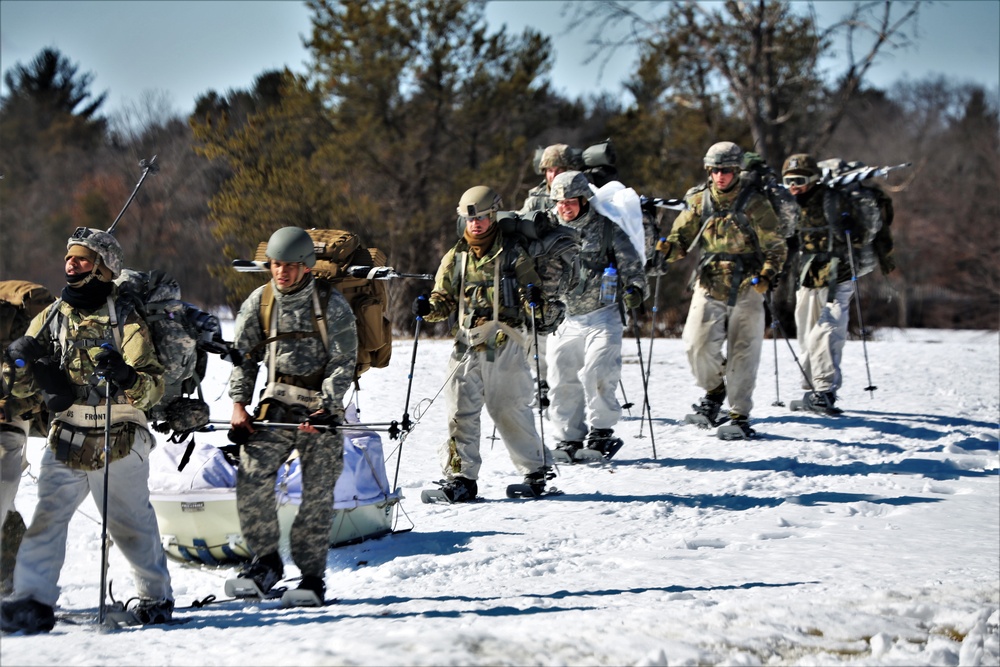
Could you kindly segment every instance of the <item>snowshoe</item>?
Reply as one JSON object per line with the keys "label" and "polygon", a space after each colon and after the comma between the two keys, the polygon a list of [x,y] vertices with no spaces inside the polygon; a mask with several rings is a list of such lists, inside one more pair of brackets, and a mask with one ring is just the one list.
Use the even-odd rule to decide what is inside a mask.
{"label": "snowshoe", "polygon": [[283,577],[283,565],[280,557],[276,552],[255,559],[239,573],[238,577],[225,581],[225,591],[228,596],[236,598],[245,598],[254,597],[262,599],[266,597],[271,590]]}
{"label": "snowshoe", "polygon": [[793,411],[805,411],[832,416],[837,416],[843,413],[843,410],[835,407],[836,398],[834,392],[813,392],[811,391],[804,394],[802,400],[796,400],[790,401],[790,409]]}
{"label": "snowshoe", "polygon": [[440,489],[426,489],[421,492],[421,500],[425,503],[460,503],[473,502],[477,500],[478,487],[476,481],[462,477],[436,481]]}
{"label": "snowshoe", "polygon": [[325,603],[325,584],[321,577],[311,576],[308,575],[303,577],[297,588],[288,590],[284,592],[281,598],[281,603],[283,607],[304,607],[323,606]]}
{"label": "snowshoe", "polygon": [[575,455],[583,446],[582,441],[561,441],[552,452],[552,457],[555,462],[559,464],[573,464],[575,461]]}
{"label": "snowshoe", "polygon": [[4,632],[16,632],[21,631],[27,634],[33,634],[52,631],[55,623],[55,615],[52,607],[28,598],[18,600],[4,601],[0,607],[0,629]]}
{"label": "snowshoe", "polygon": [[730,423],[719,426],[716,434],[719,439],[726,440],[745,440],[753,438],[757,433],[751,428],[747,417],[740,415],[732,415],[728,418]]}

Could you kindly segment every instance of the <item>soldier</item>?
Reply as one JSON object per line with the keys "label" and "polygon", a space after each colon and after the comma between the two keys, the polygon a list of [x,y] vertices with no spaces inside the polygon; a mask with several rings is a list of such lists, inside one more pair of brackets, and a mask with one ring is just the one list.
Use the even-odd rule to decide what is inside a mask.
{"label": "soldier", "polygon": [[[551,193],[560,220],[580,233],[581,241],[580,261],[581,273],[579,284],[566,298],[567,316],[550,341],[548,377],[551,403],[549,414],[561,459],[569,461],[613,456],[622,443],[612,435],[622,412],[615,394],[621,377],[621,352],[624,318],[620,303],[631,310],[642,304],[646,281],[641,258],[625,231],[612,221],[597,212],[589,203],[593,192],[585,175],[578,171],[566,171],[553,178]],[[602,294],[602,281],[608,269],[614,269],[617,284]]]}
{"label": "soldier", "polygon": [[56,299],[43,285],[19,280],[0,281],[0,390],[0,516],[2,549],[0,547],[0,595],[6,596],[12,591],[14,566],[17,552],[25,529],[24,521],[14,504],[23,471],[27,468],[26,447],[29,434],[44,437],[47,431],[48,415],[41,405],[32,407],[31,402],[21,401],[8,394],[8,387],[13,378],[14,362],[6,354],[7,347],[15,340],[25,334],[32,318]]}
{"label": "soldier", "polygon": [[[109,490],[106,519],[109,534],[132,565],[140,600],[131,611],[138,621],[147,624],[164,623],[172,618],[173,600],[170,579],[148,490],[149,455],[154,443],[143,412],[159,401],[163,392],[162,369],[145,322],[133,310],[123,307],[113,280],[122,271],[123,253],[116,239],[107,232],[79,227],[68,241],[65,262],[66,283],[59,300],[33,319],[26,334],[8,347],[9,357],[24,363],[16,370],[11,395],[28,402],[46,402],[52,421],[38,479],[38,503],[18,554],[12,599],[2,604],[2,626],[4,631],[47,632],[54,626],[54,607],[59,597],[58,577],[66,555],[67,528],[71,518],[88,492],[102,509],[105,480]],[[105,461],[107,400],[111,400],[110,461]]]}
{"label": "soldier", "polygon": [[[256,556],[240,574],[240,589],[230,595],[263,597],[285,574],[279,552],[279,529],[275,493],[277,473],[294,449],[298,451],[303,481],[301,503],[291,530],[291,554],[302,575],[295,604],[322,605],[325,599],[325,572],[333,514],[333,490],[343,464],[343,436],[335,429],[344,419],[343,399],[353,379],[357,350],[356,322],[348,302],[339,292],[315,281],[311,271],[317,261],[313,241],[305,230],[289,226],[273,232],[265,249],[272,281],[252,292],[242,305],[236,321],[234,348],[247,351],[241,363],[233,367],[229,392],[234,404],[231,420],[232,433],[242,446],[237,477],[237,503],[243,537]],[[261,362],[267,364],[268,377],[254,418],[248,412]],[[300,422],[296,430],[267,429],[268,422]],[[327,294],[328,301],[322,305],[321,291]],[[268,331],[263,325],[265,314],[269,319]]]}
{"label": "soldier", "polygon": [[[858,257],[866,235],[864,226],[856,217],[845,194],[820,182],[821,171],[815,159],[807,154],[795,154],[787,158],[782,169],[784,184],[795,197],[802,209],[802,219],[798,232],[798,268],[795,317],[798,341],[802,353],[803,387],[806,391],[801,406],[807,410],[833,415],[840,414],[841,410],[835,407],[836,393],[842,384],[841,359],[848,332],[850,302],[854,292],[851,260],[846,231],[850,233],[854,257]],[[889,251],[879,255],[884,274],[895,268]]]}
{"label": "soldier", "polygon": [[551,184],[554,178],[565,171],[576,168],[573,152],[570,146],[566,144],[553,144],[544,149],[539,162],[539,168],[543,170],[545,181],[529,191],[521,209],[517,213],[522,216],[537,210],[551,213],[556,203],[550,197]]}
{"label": "soldier", "polygon": [[699,246],[702,254],[697,267],[697,280],[682,337],[692,371],[698,385],[707,392],[687,421],[707,427],[720,425],[719,412],[728,395],[730,424],[719,428],[718,436],[725,439],[747,439],[755,434],[748,422],[759,362],[765,321],[763,300],[772,279],[782,267],[787,251],[776,214],[763,194],[741,182],[740,171],[743,151],[733,142],[719,142],[710,147],[704,158],[704,166],[710,177],[707,182],[690,190],[686,196],[688,208],[675,219],[670,234],[656,245],[668,262],[677,261]]}
{"label": "soldier", "polygon": [[545,307],[533,261],[517,243],[506,248],[496,218],[502,199],[488,186],[476,186],[466,191],[459,200],[458,213],[466,222],[464,236],[444,255],[436,275],[434,288],[429,297],[421,296],[414,301],[413,313],[429,322],[443,321],[456,314],[455,345],[449,364],[449,378],[445,393],[449,422],[449,437],[440,451],[445,479],[438,483],[449,502],[471,502],[477,497],[480,468],[480,415],[484,405],[495,423],[514,465],[537,496],[544,492],[547,479],[553,479],[551,451],[544,447],[536,429],[529,401],[535,393],[525,354],[528,343],[523,327],[530,314],[530,302],[540,309]]}

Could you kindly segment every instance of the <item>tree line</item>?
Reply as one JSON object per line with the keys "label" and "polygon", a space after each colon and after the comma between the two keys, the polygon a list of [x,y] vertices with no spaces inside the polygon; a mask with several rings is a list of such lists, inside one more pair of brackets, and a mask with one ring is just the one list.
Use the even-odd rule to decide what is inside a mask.
{"label": "tree line", "polygon": [[[730,139],[763,155],[777,171],[786,155],[799,151],[875,164],[914,163],[886,183],[895,203],[896,273],[860,280],[866,325],[995,329],[1000,301],[999,241],[995,221],[1000,213],[1000,124],[995,91],[939,78],[900,82],[885,91],[866,85],[865,76],[884,50],[903,44],[919,3],[860,3],[839,23],[821,28],[810,13],[795,14],[788,2],[662,3],[662,11],[637,13],[633,3],[585,3],[569,24],[580,31],[627,21],[641,56],[626,85],[634,101],[596,95],[574,100],[557,94],[548,79],[554,57],[550,40],[533,29],[516,36],[486,25],[482,2],[376,0],[366,3],[308,0],[313,26],[307,41],[310,72],[263,71],[249,88],[202,94],[187,119],[174,115],[162,97],[150,93],[110,119],[101,114],[106,95],[91,91],[93,77],[53,47],[3,73],[9,93],[0,100],[0,227],[0,279],[27,279],[60,289],[59,259],[75,226],[109,227],[142,174],[138,162],[155,154],[161,171],[147,179],[117,228],[130,267],[163,269],[180,278],[186,299],[204,308],[235,308],[264,278],[231,270],[231,259],[252,257],[257,245],[282,225],[348,229],[384,251],[398,271],[429,273],[456,239],[455,206],[462,191],[486,183],[502,194],[506,208],[516,209],[540,178],[532,166],[536,148],[559,142],[581,147],[612,138],[622,182],[647,196],[678,197],[705,177],[700,161],[708,145]],[[656,325],[662,335],[678,335],[687,310],[689,262],[679,262],[660,279]],[[833,77],[822,75],[820,64],[839,38],[861,44],[858,32],[868,28],[877,38]],[[397,280],[390,288],[396,329],[412,328],[408,303],[429,284]],[[598,29],[590,40],[595,68],[619,46]],[[787,314],[793,293],[787,280],[776,293]],[[658,222],[666,231],[674,214],[667,214]]]}

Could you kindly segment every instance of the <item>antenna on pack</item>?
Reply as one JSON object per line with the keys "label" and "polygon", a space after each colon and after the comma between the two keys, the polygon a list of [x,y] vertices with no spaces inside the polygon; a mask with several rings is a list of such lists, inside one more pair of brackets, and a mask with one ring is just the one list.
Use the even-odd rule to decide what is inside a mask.
{"label": "antenna on pack", "polygon": [[155,173],[159,170],[159,166],[155,162],[157,156],[155,154],[150,160],[143,159],[139,161],[139,166],[143,168],[142,174],[131,195],[118,215],[112,224],[106,231],[111,234],[113,234],[117,224],[135,197],[138,191],[148,174]]}

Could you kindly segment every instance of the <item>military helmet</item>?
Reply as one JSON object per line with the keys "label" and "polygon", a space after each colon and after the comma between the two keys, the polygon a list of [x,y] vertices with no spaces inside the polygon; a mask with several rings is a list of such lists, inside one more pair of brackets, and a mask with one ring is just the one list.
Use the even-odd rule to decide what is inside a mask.
{"label": "military helmet", "polygon": [[268,258],[276,261],[302,263],[311,268],[315,266],[316,260],[315,246],[313,240],[305,230],[299,227],[290,226],[282,228],[274,232],[269,239],[266,248],[265,253]]}
{"label": "military helmet", "polygon": [[112,279],[117,278],[121,273],[124,263],[124,254],[122,248],[116,238],[108,232],[98,229],[83,227],[78,227],[67,241],[67,252],[73,245],[79,245],[88,248],[97,254],[102,264],[110,271]]}
{"label": "military helmet", "polygon": [[743,150],[737,144],[727,141],[722,141],[714,144],[709,148],[704,157],[704,167],[708,170],[715,168],[732,168],[738,170],[742,167]]}
{"label": "military helmet", "polygon": [[578,171],[567,171],[558,175],[553,179],[550,190],[550,198],[556,202],[578,197],[582,197],[588,201],[593,195],[589,181],[583,173]]}
{"label": "military helmet", "polygon": [[555,144],[547,147],[542,154],[539,163],[539,169],[545,169],[555,167],[561,167],[567,169],[573,167],[573,157],[571,154],[571,147],[566,144]]}
{"label": "military helmet", "polygon": [[494,220],[496,212],[502,207],[502,198],[491,187],[480,185],[469,189],[461,196],[457,209],[458,215],[463,219],[482,217],[488,215]]}
{"label": "military helmet", "polygon": [[811,176],[816,176],[820,175],[820,169],[815,158],[808,154],[801,153],[789,156],[785,161],[782,168],[782,175],[790,173],[801,174]]}

